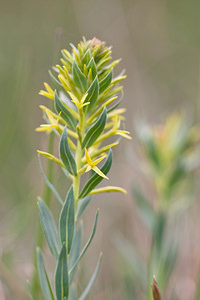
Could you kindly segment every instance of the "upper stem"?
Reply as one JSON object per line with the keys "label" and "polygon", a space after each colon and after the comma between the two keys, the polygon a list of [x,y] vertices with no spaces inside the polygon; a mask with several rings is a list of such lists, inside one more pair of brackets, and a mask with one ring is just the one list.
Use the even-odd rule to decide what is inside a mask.
{"label": "upper stem", "polygon": [[[75,153],[75,158],[77,170],[81,169],[82,165],[82,159],[83,151],[82,149],[80,140],[78,140],[77,145],[77,147]],[[77,208],[79,193],[80,183],[80,179],[81,175],[80,174],[76,174],[78,175],[74,176],[73,184],[75,203],[75,209]],[[81,108],[79,111],[80,118],[79,125],[82,141],[85,133],[86,121],[86,116]]]}

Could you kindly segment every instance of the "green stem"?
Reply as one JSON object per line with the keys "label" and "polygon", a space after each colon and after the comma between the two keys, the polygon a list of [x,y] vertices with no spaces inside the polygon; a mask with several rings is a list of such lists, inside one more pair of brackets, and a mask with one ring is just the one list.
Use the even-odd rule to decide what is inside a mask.
{"label": "green stem", "polygon": [[[36,251],[34,251],[34,271],[32,281],[32,290],[33,298],[39,300],[40,290],[40,286],[38,274],[37,269],[37,258]],[[45,240],[43,232],[39,223],[38,225],[36,237],[36,246],[40,248],[42,250],[44,246],[44,242]],[[51,198],[52,193],[50,189],[47,185],[45,185],[43,195],[43,200],[49,208],[50,204]],[[48,178],[50,182],[52,182],[53,176],[53,163],[49,160],[47,160],[47,178]],[[49,136],[48,147],[48,151],[49,153],[53,153],[54,147],[54,134],[52,131]]]}
{"label": "green stem", "polygon": [[[76,164],[77,170],[81,169],[82,165],[82,158],[83,152],[80,141],[78,139],[77,146],[75,153]],[[81,175],[79,174],[76,175],[78,176],[74,176],[73,184],[75,203],[75,209],[77,208],[79,192],[80,183],[80,179]],[[86,117],[81,108],[79,111],[80,118],[79,125],[82,141],[84,136],[86,124]]]}
{"label": "green stem", "polygon": [[152,238],[150,252],[148,262],[148,274],[147,285],[148,283],[147,290],[148,288],[147,295],[147,299],[149,300],[153,300],[151,287],[152,279],[154,274],[152,273],[154,272],[153,267],[155,266],[155,262],[159,267],[160,263],[161,255],[163,247],[164,237],[166,227],[166,223],[167,217],[166,212],[161,209],[157,212],[157,213],[155,225],[154,229],[152,233]]}

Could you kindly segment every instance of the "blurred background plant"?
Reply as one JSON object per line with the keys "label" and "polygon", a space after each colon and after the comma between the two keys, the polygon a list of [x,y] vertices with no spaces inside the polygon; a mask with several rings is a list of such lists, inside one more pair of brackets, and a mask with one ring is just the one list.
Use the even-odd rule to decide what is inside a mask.
{"label": "blurred background plant", "polygon": [[[121,67],[126,69],[127,79],[124,83],[125,94],[124,101],[127,128],[132,128],[132,120],[145,115],[149,122],[157,122],[165,115],[181,107],[191,115],[191,119],[199,120],[199,94],[200,89],[199,76],[200,31],[199,20],[200,2],[196,0],[187,1],[183,0],[164,1],[152,0],[82,0],[7,1],[1,0],[0,21],[0,88],[1,100],[0,121],[1,125],[0,156],[0,251],[1,258],[0,283],[0,299],[13,299],[13,294],[17,299],[17,293],[13,293],[13,283],[19,281],[22,288],[26,289],[26,279],[31,277],[33,268],[30,262],[33,255],[33,238],[37,229],[38,217],[36,196],[42,193],[43,183],[41,178],[35,151],[46,147],[47,139],[34,132],[41,119],[41,114],[38,108],[42,101],[46,105],[46,100],[36,94],[42,87],[42,82],[49,79],[47,71],[50,66],[58,63],[60,49],[68,47],[70,42],[78,43],[83,36],[89,39],[95,36],[113,46],[113,58],[122,57]],[[110,254],[102,260],[102,266],[93,291],[88,299],[122,299],[124,292],[121,280],[123,267],[119,262],[117,252],[109,238],[117,228],[135,245],[141,245],[141,239],[144,244],[141,254],[146,258],[150,241],[146,230],[138,219],[132,207],[132,199],[130,190],[131,182],[139,182],[149,195],[153,194],[148,183],[140,173],[140,162],[135,153],[136,138],[113,151],[115,161],[110,176],[110,183],[125,187],[129,192],[125,198],[117,194],[101,199],[97,197],[91,204],[89,211],[93,216],[98,206],[102,211],[106,204],[107,209],[99,220],[99,233],[96,237],[95,249],[89,250],[88,256],[91,262],[91,266],[83,262],[82,276],[88,280],[96,260],[95,253],[102,251]],[[175,231],[180,233],[179,258],[171,279],[178,299],[185,300],[191,299],[195,286],[200,260],[199,252],[200,244],[199,229],[200,225],[199,214],[200,204],[197,200],[193,206],[182,215],[181,224]],[[58,189],[63,189],[63,196],[66,188],[61,177],[58,177]],[[92,220],[85,225],[85,235],[89,236]],[[56,167],[55,176],[60,176]],[[197,186],[196,198],[199,199]],[[194,175],[199,179],[199,172]],[[130,159],[126,159],[127,154]],[[20,294],[19,299],[23,299]]]}
{"label": "blurred background plant", "polygon": [[[136,131],[140,144],[140,158],[143,152],[143,156],[140,160],[144,172],[151,186],[153,192],[152,196],[140,186],[140,182],[133,184],[133,195],[136,202],[138,215],[148,231],[151,240],[150,244],[148,257],[146,262],[140,254],[140,248],[145,247],[142,241],[140,246],[131,245],[122,235],[116,240],[117,246],[124,258],[132,269],[133,276],[130,280],[134,282],[131,293],[137,299],[152,299],[151,286],[151,281],[155,273],[160,287],[165,299],[173,299],[174,288],[172,288],[169,294],[169,284],[172,273],[175,268],[179,253],[178,251],[181,231],[177,233],[177,228],[181,223],[182,214],[184,210],[192,205],[194,201],[194,173],[199,166],[199,149],[198,145],[200,136],[198,127],[187,120],[183,114],[177,113],[168,117],[165,122],[159,125],[153,126],[138,122],[136,126]],[[130,299],[131,295],[126,298]]]}

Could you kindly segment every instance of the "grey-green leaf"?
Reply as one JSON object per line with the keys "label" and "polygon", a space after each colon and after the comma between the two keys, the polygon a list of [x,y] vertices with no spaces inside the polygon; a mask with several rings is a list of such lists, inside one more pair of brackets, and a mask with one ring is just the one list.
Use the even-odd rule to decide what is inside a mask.
{"label": "grey-green leaf", "polygon": [[94,79],[96,77],[97,73],[97,68],[93,57],[92,57],[87,67],[88,71],[89,71],[90,68],[92,72],[92,78]]}
{"label": "grey-green leaf", "polygon": [[69,300],[77,300],[77,289],[75,284],[72,284],[72,285],[70,289],[70,295]]}
{"label": "grey-green leaf", "polygon": [[83,141],[82,145],[82,149],[86,147],[87,148],[88,148],[93,145],[93,144],[97,139],[103,131],[105,127],[107,118],[107,114],[105,106],[102,112],[97,120],[90,128],[86,134],[86,135]]}
{"label": "grey-green leaf", "polygon": [[56,88],[60,88],[60,89],[64,90],[63,86],[62,85],[52,73],[49,69],[49,74],[53,83]]}
{"label": "grey-green leaf", "polygon": [[108,88],[111,83],[113,74],[113,73],[112,69],[105,77],[105,78],[102,79],[99,84],[99,94],[100,94],[105,90]]}
{"label": "grey-green leaf", "polygon": [[98,273],[102,257],[102,254],[100,254],[97,264],[97,265],[93,274],[86,288],[80,297],[79,300],[84,300],[87,296],[90,290],[93,285]]}
{"label": "grey-green leaf", "polygon": [[42,254],[39,248],[37,248],[37,266],[39,275],[40,283],[43,295],[45,299],[46,300],[54,300],[54,298],[50,283],[48,277],[47,273],[45,268],[44,261]]}
{"label": "grey-green leaf", "polygon": [[82,59],[82,63],[87,65],[89,63],[91,55],[91,51],[90,48],[89,48],[84,55]]}
{"label": "grey-green leaf", "polygon": [[60,251],[61,246],[60,243],[58,234],[54,220],[51,212],[47,206],[44,202],[39,196],[38,199],[38,204],[40,217],[41,223],[47,242],[51,252],[53,256],[57,259]]}
{"label": "grey-green leaf", "polygon": [[93,230],[89,239],[82,250],[79,256],[69,271],[69,274],[71,274],[76,267],[78,263],[86,251],[90,244],[93,238],[96,231],[97,222],[98,218],[99,210],[97,210],[95,218],[94,227],[93,225]]}
{"label": "grey-green leaf", "polygon": [[86,108],[89,112],[91,109],[95,104],[98,98],[99,94],[99,85],[97,75],[96,77],[88,89],[86,93],[87,93],[87,98],[86,96],[85,102],[89,102],[91,103],[86,106]]}
{"label": "grey-green leaf", "polygon": [[72,69],[73,77],[74,81],[79,89],[84,93],[86,91],[87,87],[87,79],[86,77],[82,72],[76,62],[75,60],[72,67]]}
{"label": "grey-green leaf", "polygon": [[[84,187],[79,196],[79,199],[83,198],[91,192],[103,179],[104,178],[95,173],[89,180]],[[100,170],[106,175],[109,171],[111,167],[112,163],[112,150],[110,149],[106,160],[104,164]]]}
{"label": "grey-green leaf", "polygon": [[123,100],[124,94],[122,89],[121,94],[121,96],[119,100],[120,101],[118,101],[111,107],[107,110],[107,113],[109,113],[118,107],[122,100]]}
{"label": "grey-green leaf", "polygon": [[52,184],[48,179],[45,174],[43,170],[40,158],[40,154],[38,154],[38,160],[41,174],[45,182],[48,186],[49,188],[61,204],[63,205],[63,202],[61,197],[55,188]]}
{"label": "grey-green leaf", "polygon": [[62,245],[64,242],[67,246],[67,250],[69,254],[71,249],[74,234],[75,218],[75,211],[74,198],[73,187],[71,187],[66,197],[66,199],[60,215],[60,219],[59,223],[60,227],[59,228],[61,241]]}
{"label": "grey-green leaf", "polygon": [[30,300],[34,300],[32,293],[31,286],[29,281],[27,281],[28,292],[29,298]]}
{"label": "grey-green leaf", "polygon": [[59,257],[57,266],[56,270],[55,279],[55,284],[57,300],[61,300],[68,299],[69,291],[68,273],[67,254],[66,248],[65,244],[63,244]]}
{"label": "grey-green leaf", "polygon": [[91,196],[87,196],[82,199],[81,198],[78,202],[76,214],[76,218],[79,219],[88,205],[91,200],[92,196],[90,195]]}
{"label": "grey-green leaf", "polygon": [[150,230],[152,231],[154,227],[155,219],[155,214],[152,207],[146,198],[136,186],[134,186],[132,190],[134,198],[135,198],[138,208],[138,213],[141,219]]}
{"label": "grey-green leaf", "polygon": [[76,176],[77,174],[77,172],[75,160],[72,154],[69,146],[67,134],[67,131],[66,126],[63,131],[63,133],[61,137],[60,146],[60,157],[62,161],[69,173]]}
{"label": "grey-green leaf", "polygon": [[[82,239],[82,223],[81,221],[78,225],[74,235],[73,241],[71,249],[69,256],[68,264],[68,268],[71,269],[77,260],[79,256],[81,251]],[[77,267],[76,269],[76,266],[70,274],[69,279],[69,284],[71,283],[75,275]]]}
{"label": "grey-green leaf", "polygon": [[76,120],[69,110],[67,108],[61,101],[58,96],[57,92],[55,90],[54,97],[54,102],[55,108],[57,112],[57,113],[61,113],[61,117],[65,120],[67,124],[71,129],[75,131],[76,130],[76,126],[77,124]]}

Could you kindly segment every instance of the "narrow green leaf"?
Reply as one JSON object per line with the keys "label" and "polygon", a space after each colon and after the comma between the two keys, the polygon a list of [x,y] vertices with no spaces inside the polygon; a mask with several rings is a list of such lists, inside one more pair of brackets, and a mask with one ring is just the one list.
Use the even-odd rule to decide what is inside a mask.
{"label": "narrow green leaf", "polygon": [[56,111],[59,113],[61,112],[61,116],[66,122],[71,129],[75,131],[77,123],[75,118],[71,113],[61,101],[58,96],[57,92],[55,90],[54,99],[54,103]]}
{"label": "narrow green leaf", "polygon": [[60,215],[60,219],[59,223],[60,227],[59,227],[61,242],[63,245],[64,243],[66,244],[68,253],[70,253],[70,251],[72,244],[74,234],[75,218],[75,213],[74,198],[73,187],[71,187],[66,197],[66,199]]}
{"label": "narrow green leaf", "polygon": [[76,214],[76,218],[79,219],[88,205],[91,200],[92,197],[91,196],[88,196],[84,197],[85,198],[79,200],[78,202]]}
{"label": "narrow green leaf", "polygon": [[99,86],[97,76],[96,77],[88,89],[86,93],[87,93],[87,96],[84,102],[87,103],[85,102],[90,102],[90,104],[86,106],[87,111],[90,111],[91,109],[95,104],[98,98],[99,92]]}
{"label": "narrow green leaf", "polygon": [[27,281],[28,292],[29,298],[30,300],[34,300],[32,293],[31,286],[29,281]]}
{"label": "narrow green leaf", "polygon": [[101,52],[96,55],[95,60],[96,64],[99,63],[100,60],[104,59],[110,55],[111,53],[111,47],[105,47]]}
{"label": "narrow green leaf", "polygon": [[90,47],[85,53],[82,59],[83,66],[85,63],[86,65],[90,62],[91,52]]}
{"label": "narrow green leaf", "polygon": [[86,147],[87,148],[89,148],[97,139],[103,131],[105,127],[107,118],[107,114],[105,106],[102,112],[97,120],[90,128],[86,134],[86,135],[83,141],[82,145],[82,149]]}
{"label": "narrow green leaf", "polygon": [[59,257],[56,271],[55,278],[55,283],[57,300],[63,300],[68,299],[69,290],[68,275],[68,270],[67,257],[66,248],[65,244],[63,244]]}
{"label": "narrow green leaf", "polygon": [[163,242],[165,230],[167,219],[167,217],[166,212],[164,212],[160,211],[158,215],[157,213],[155,224],[154,222],[153,236],[155,245],[157,252],[157,257],[159,260],[159,255],[161,254],[163,245]]}
{"label": "narrow green leaf", "polygon": [[132,192],[137,204],[138,208],[138,214],[141,219],[148,228],[152,231],[154,226],[155,221],[155,217],[156,217],[152,207],[149,202],[146,198],[140,191],[136,186],[134,186]]}
{"label": "narrow green leaf", "polygon": [[133,246],[123,235],[119,234],[118,235],[114,240],[116,247],[123,257],[127,263],[127,266],[132,269],[134,276],[136,279],[142,286],[144,288],[146,287],[147,271],[146,265],[136,250]]}
{"label": "narrow green leaf", "polygon": [[99,94],[100,94],[108,88],[108,86],[111,84],[113,72],[112,69],[105,77],[105,78],[100,81],[99,86]]}
{"label": "narrow green leaf", "polygon": [[69,146],[67,134],[67,131],[66,126],[63,131],[63,133],[61,137],[60,146],[60,157],[67,170],[69,171],[69,173],[76,176],[77,174],[76,164],[74,158],[72,154]]}
{"label": "narrow green leaf", "polygon": [[97,68],[93,57],[92,57],[88,65],[87,66],[88,72],[90,68],[92,72],[92,78],[94,79],[96,77],[97,73]]}
{"label": "narrow green leaf", "polygon": [[62,85],[53,74],[49,69],[49,74],[53,83],[56,88],[60,88],[60,89],[64,90],[63,86]]}
{"label": "narrow green leaf", "polygon": [[38,198],[38,203],[40,218],[42,227],[49,247],[53,256],[57,259],[60,251],[61,246],[60,243],[57,230],[56,227],[53,217],[52,213],[44,202],[39,196]]}
{"label": "narrow green leaf", "polygon": [[61,204],[63,205],[63,203],[62,199],[59,194],[55,188],[50,182],[46,176],[43,170],[40,158],[40,156],[38,153],[38,160],[41,174],[45,182],[48,186],[52,192]]}
{"label": "narrow green leaf", "polygon": [[54,300],[54,298],[50,283],[48,277],[47,273],[45,268],[44,261],[42,254],[39,248],[37,248],[37,266],[39,275],[40,283],[43,295],[45,299],[46,300]]}
{"label": "narrow green leaf", "polygon": [[107,110],[107,114],[111,112],[112,111],[117,108],[123,99],[124,95],[123,90],[121,92],[121,96],[119,100],[120,101],[118,101],[111,107]]}
{"label": "narrow green leaf", "polygon": [[[84,187],[79,196],[79,199],[83,198],[91,192],[103,179],[102,177],[95,173],[89,180]],[[110,149],[106,160],[104,164],[100,170],[106,175],[109,171],[111,167],[112,163],[112,150]]]}
{"label": "narrow green leaf", "polygon": [[84,75],[78,66],[75,60],[72,67],[73,77],[74,81],[79,89],[84,93],[86,91],[87,87],[87,79],[85,75]]}
{"label": "narrow green leaf", "polygon": [[97,222],[98,218],[99,210],[97,210],[95,218],[94,227],[93,225],[93,230],[89,239],[82,250],[79,256],[69,271],[69,274],[71,274],[76,266],[77,266],[78,263],[88,248],[94,236],[96,230]]}
{"label": "narrow green leaf", "polygon": [[97,265],[93,274],[86,288],[80,297],[79,300],[84,300],[87,296],[90,290],[93,285],[98,273],[102,257],[102,254],[100,254]]}
{"label": "narrow green leaf", "polygon": [[[77,260],[79,256],[81,251],[82,239],[82,223],[81,221],[78,225],[74,235],[73,241],[70,253],[69,255],[68,268],[71,269]],[[76,269],[76,266],[70,274],[69,277],[69,284],[71,283],[75,275],[77,267]]]}
{"label": "narrow green leaf", "polygon": [[73,284],[70,289],[70,295],[69,300],[77,300],[77,289],[75,284]]}
{"label": "narrow green leaf", "polygon": [[82,243],[82,236],[83,226],[81,221],[78,225],[75,232],[73,241],[70,254],[69,255],[69,268],[70,270],[78,258],[79,257]]}

